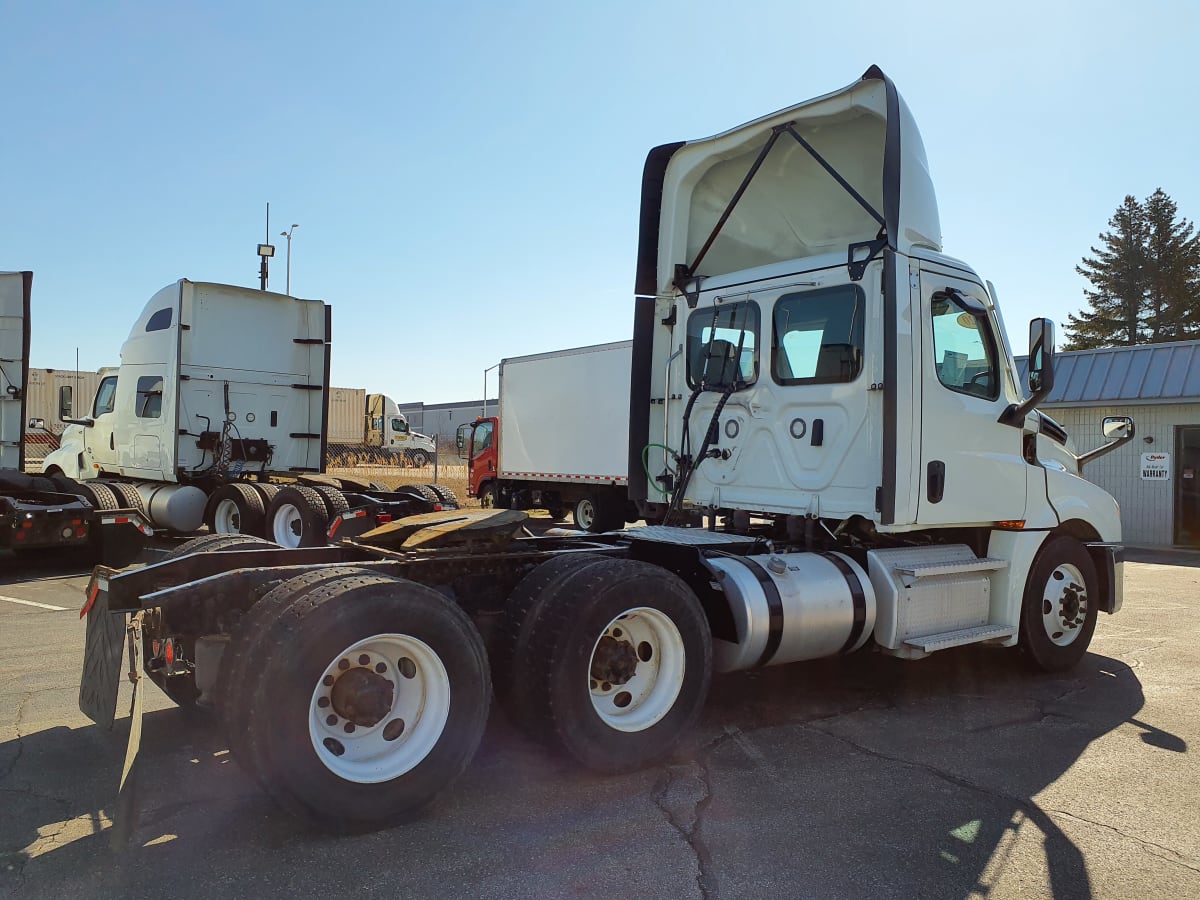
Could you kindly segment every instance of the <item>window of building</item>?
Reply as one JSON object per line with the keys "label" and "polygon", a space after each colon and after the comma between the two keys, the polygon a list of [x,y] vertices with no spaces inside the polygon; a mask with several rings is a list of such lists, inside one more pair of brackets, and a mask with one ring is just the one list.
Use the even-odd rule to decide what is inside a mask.
{"label": "window of building", "polygon": [[721,391],[729,387],[740,389],[754,384],[758,378],[759,362],[756,336],[759,328],[760,316],[758,305],[750,300],[694,311],[689,318],[687,330],[687,383],[694,389],[702,385],[708,390]]}
{"label": "window of building", "polygon": [[837,383],[853,381],[861,373],[864,335],[865,295],[858,285],[842,285],[834,287],[784,295],[776,302],[773,314],[772,375],[780,385]]}
{"label": "window of building", "polygon": [[942,384],[951,390],[995,401],[999,394],[999,378],[996,347],[983,306],[972,298],[965,298],[957,292],[949,290],[932,295],[932,320],[935,369]]}
{"label": "window of building", "polygon": [[135,411],[137,416],[141,418],[157,418],[161,416],[162,404],[163,380],[161,376],[143,376],[138,378],[136,389]]}

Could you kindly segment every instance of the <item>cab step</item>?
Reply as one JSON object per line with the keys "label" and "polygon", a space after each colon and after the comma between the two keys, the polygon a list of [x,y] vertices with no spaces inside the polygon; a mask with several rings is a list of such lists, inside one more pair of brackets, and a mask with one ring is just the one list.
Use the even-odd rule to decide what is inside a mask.
{"label": "cab step", "polygon": [[1018,631],[1015,626],[989,624],[942,633],[910,638],[905,641],[905,645],[930,653],[954,647],[1000,638],[1012,637]]}

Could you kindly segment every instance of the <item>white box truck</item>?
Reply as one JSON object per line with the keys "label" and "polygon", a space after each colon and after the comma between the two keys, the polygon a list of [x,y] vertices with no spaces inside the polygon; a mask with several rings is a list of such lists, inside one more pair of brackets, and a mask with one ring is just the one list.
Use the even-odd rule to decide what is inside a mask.
{"label": "white box truck", "polygon": [[632,341],[625,341],[505,359],[499,365],[499,414],[460,427],[457,441],[461,457],[468,459],[468,494],[479,499],[485,508],[547,509],[555,519],[572,510],[577,527],[598,532],[618,528],[637,515],[627,498],[628,402]]}
{"label": "white box truck", "polygon": [[[89,640],[81,707],[98,722],[111,723],[123,649],[107,650],[102,636],[132,621],[159,641],[195,642],[194,673],[225,720],[232,752],[285,808],[333,830],[357,830],[393,823],[418,810],[465,769],[483,734],[493,693],[519,728],[576,762],[602,772],[623,772],[665,759],[701,713],[713,674],[847,654],[863,648],[910,660],[964,645],[1017,648],[1035,670],[1064,670],[1082,659],[1102,613],[1122,608],[1121,524],[1115,499],[1079,475],[1080,461],[1065,433],[1035,409],[1054,382],[1053,325],[1043,318],[1031,322],[1029,377],[1021,385],[993,291],[970,266],[943,253],[933,188],[918,128],[891,80],[874,66],[849,86],[703,140],[667,144],[650,151],[644,171],[628,410],[629,491],[635,501],[666,506],[667,523],[597,535],[526,536],[520,510],[461,511],[397,523],[334,548],[196,554],[131,572],[96,571],[89,596]],[[1132,420],[1110,416],[1102,426],[1112,448],[1133,437]],[[595,441],[616,424],[597,411],[584,428]]]}

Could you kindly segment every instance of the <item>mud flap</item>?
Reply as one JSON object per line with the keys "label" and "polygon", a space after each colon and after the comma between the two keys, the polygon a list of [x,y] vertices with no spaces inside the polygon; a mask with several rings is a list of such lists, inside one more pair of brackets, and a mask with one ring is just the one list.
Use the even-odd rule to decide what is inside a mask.
{"label": "mud flap", "polygon": [[122,651],[126,636],[126,615],[113,615],[108,608],[107,576],[99,571],[93,575],[86,592],[87,602],[84,608],[87,619],[84,657],[79,694],[79,709],[101,728],[111,730],[114,722],[121,669]]}
{"label": "mud flap", "polygon": [[132,616],[127,629],[127,639],[129,667],[128,675],[133,687],[130,715],[130,728],[118,794],[112,818],[111,846],[114,851],[121,851],[126,847],[136,829],[138,818],[137,787],[144,701],[143,688],[146,678],[141,671],[141,615]]}

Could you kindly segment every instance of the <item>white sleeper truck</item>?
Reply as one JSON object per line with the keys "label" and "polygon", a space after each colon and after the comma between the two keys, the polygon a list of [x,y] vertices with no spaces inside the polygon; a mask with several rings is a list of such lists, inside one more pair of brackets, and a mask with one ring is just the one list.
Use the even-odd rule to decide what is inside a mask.
{"label": "white sleeper truck", "polygon": [[375,393],[369,394],[361,390],[333,388],[330,393],[328,450],[329,464],[348,466],[362,464],[389,465],[409,465],[420,469],[432,462],[437,450],[434,438],[411,429],[408,420],[391,397]]}
{"label": "white sleeper truck", "polygon": [[[224,720],[234,756],[283,807],[326,828],[351,830],[387,825],[419,809],[465,768],[481,738],[493,694],[520,728],[586,767],[614,773],[652,764],[668,755],[701,712],[713,674],[870,650],[914,660],[965,644],[1015,648],[1034,669],[1065,670],[1083,657],[1101,613],[1116,613],[1122,605],[1121,525],[1114,498],[1079,476],[1080,461],[1061,429],[1035,409],[1053,380],[1053,328],[1045,319],[1031,324],[1029,392],[1019,383],[994,292],[969,266],[942,253],[937,206],[917,126],[891,81],[875,67],[849,86],[704,140],[664,145],[650,151],[644,172],[629,399],[629,494],[665,523],[598,535],[529,537],[520,510],[461,511],[397,520],[333,547],[285,550],[260,542],[195,551],[136,571],[96,570],[87,595],[88,645],[80,706],[100,724],[112,723],[124,641],[142,650],[143,671],[194,681],[198,698]],[[1109,449],[1133,437],[1130,419],[1105,422]],[[144,648],[181,646],[169,668]]]}
{"label": "white sleeper truck", "polygon": [[45,473],[108,487],[129,505],[144,509],[156,527],[186,534],[205,524],[216,534],[268,536],[284,547],[323,545],[331,523],[353,508],[394,513],[430,511],[453,500],[421,485],[399,495],[356,482],[323,477],[327,442],[328,387],[331,344],[331,308],[324,303],[235,286],[182,280],[157,292],[143,308],[121,349],[121,367],[104,369],[90,410],[83,416],[69,418],[58,449],[45,457]]}

